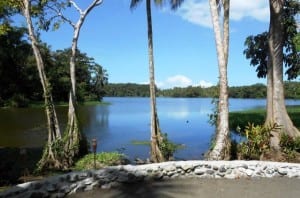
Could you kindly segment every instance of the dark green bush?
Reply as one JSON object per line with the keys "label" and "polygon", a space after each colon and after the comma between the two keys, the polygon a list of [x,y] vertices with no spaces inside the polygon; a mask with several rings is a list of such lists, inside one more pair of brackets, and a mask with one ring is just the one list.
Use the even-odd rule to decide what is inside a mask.
{"label": "dark green bush", "polygon": [[29,104],[29,100],[27,98],[26,99],[24,95],[20,94],[15,94],[10,100],[9,102],[9,106],[14,107],[27,107]]}
{"label": "dark green bush", "polygon": [[298,137],[294,138],[286,134],[282,134],[280,138],[280,145],[283,152],[288,153],[292,152],[292,151],[296,152],[300,152],[300,137]]}

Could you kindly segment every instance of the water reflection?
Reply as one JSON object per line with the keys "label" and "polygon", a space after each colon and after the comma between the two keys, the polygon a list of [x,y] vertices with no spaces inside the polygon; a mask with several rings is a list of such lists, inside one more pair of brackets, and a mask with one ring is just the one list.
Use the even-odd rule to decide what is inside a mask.
{"label": "water reflection", "polygon": [[[96,138],[98,142],[97,152],[105,151],[122,150],[132,159],[136,157],[145,158],[149,157],[149,146],[141,145],[137,146],[132,144],[132,140],[141,141],[146,141],[150,140],[150,102],[148,98],[104,98],[105,101],[111,103],[111,105],[90,106],[80,106],[78,112],[81,129],[89,140]],[[208,115],[212,112],[213,106],[210,98],[186,98],[182,99],[174,98],[158,98],[157,101],[159,119],[162,131],[168,133],[168,137],[174,142],[186,145],[186,148],[177,152],[175,157],[181,159],[201,159],[202,155],[209,147],[211,137],[215,130],[208,122]],[[29,147],[44,146],[47,136],[45,113],[43,108],[25,108],[23,109],[0,109],[0,146]],[[230,111],[248,109],[265,106],[265,100],[245,99],[230,99]],[[65,128],[67,121],[67,107],[58,107],[57,112],[61,129]],[[287,103],[294,105],[300,104],[300,100],[288,100]]]}

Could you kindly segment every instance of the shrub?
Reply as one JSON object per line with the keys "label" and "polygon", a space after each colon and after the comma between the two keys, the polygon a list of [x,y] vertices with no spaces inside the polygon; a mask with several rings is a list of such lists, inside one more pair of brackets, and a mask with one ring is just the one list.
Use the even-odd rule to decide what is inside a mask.
{"label": "shrub", "polygon": [[166,160],[170,160],[173,156],[176,151],[182,146],[178,144],[176,144],[172,142],[168,139],[167,133],[163,133],[162,136],[163,136],[163,140],[160,146],[160,147],[162,154]]}
{"label": "shrub", "polygon": [[300,137],[298,137],[294,138],[286,134],[282,134],[280,138],[280,145],[283,152],[287,153],[294,152],[292,151],[296,152],[300,152]]}
{"label": "shrub", "polygon": [[259,159],[261,155],[270,149],[270,143],[271,131],[275,129],[279,129],[279,127],[276,123],[270,126],[266,126],[256,125],[248,123],[248,126],[245,127],[245,131],[244,132],[247,139],[246,142],[241,143],[239,147],[239,152],[241,153],[242,157],[242,158],[249,159]]}
{"label": "shrub", "polygon": [[29,103],[29,100],[27,98],[26,99],[24,95],[20,94],[15,94],[9,101],[9,106],[14,107],[27,107]]}

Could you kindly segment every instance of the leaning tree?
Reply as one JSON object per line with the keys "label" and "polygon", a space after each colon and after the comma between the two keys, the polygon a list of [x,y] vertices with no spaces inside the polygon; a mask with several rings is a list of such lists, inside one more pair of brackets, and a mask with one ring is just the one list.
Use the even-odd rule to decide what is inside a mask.
{"label": "leaning tree", "polygon": [[34,0],[8,0],[0,3],[0,7],[9,10],[13,10],[12,14],[13,13],[20,13],[25,19],[26,24],[28,32],[29,38],[34,55],[39,76],[42,87],[47,121],[48,137],[47,143],[44,150],[43,158],[45,163],[48,167],[55,168],[61,168],[62,166],[60,155],[60,151],[54,146],[61,140],[61,134],[57,117],[54,105],[51,91],[51,87],[45,71],[45,65],[42,57],[41,48],[37,34],[39,28],[33,23],[33,18],[44,14],[44,7],[47,3],[47,1],[42,2]]}

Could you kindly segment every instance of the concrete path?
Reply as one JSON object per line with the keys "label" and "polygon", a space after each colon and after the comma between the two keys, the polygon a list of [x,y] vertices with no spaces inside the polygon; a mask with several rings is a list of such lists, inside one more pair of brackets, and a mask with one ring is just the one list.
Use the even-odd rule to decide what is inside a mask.
{"label": "concrete path", "polygon": [[95,190],[78,193],[68,197],[75,198],[83,197],[96,198],[100,197],[103,198],[161,198],[194,198],[198,197],[211,198],[266,198],[300,198],[300,179],[290,178],[276,178],[238,179],[203,179],[191,178],[189,179],[184,179],[168,180],[153,182],[145,182],[137,184],[127,184],[111,189],[95,189]]}

